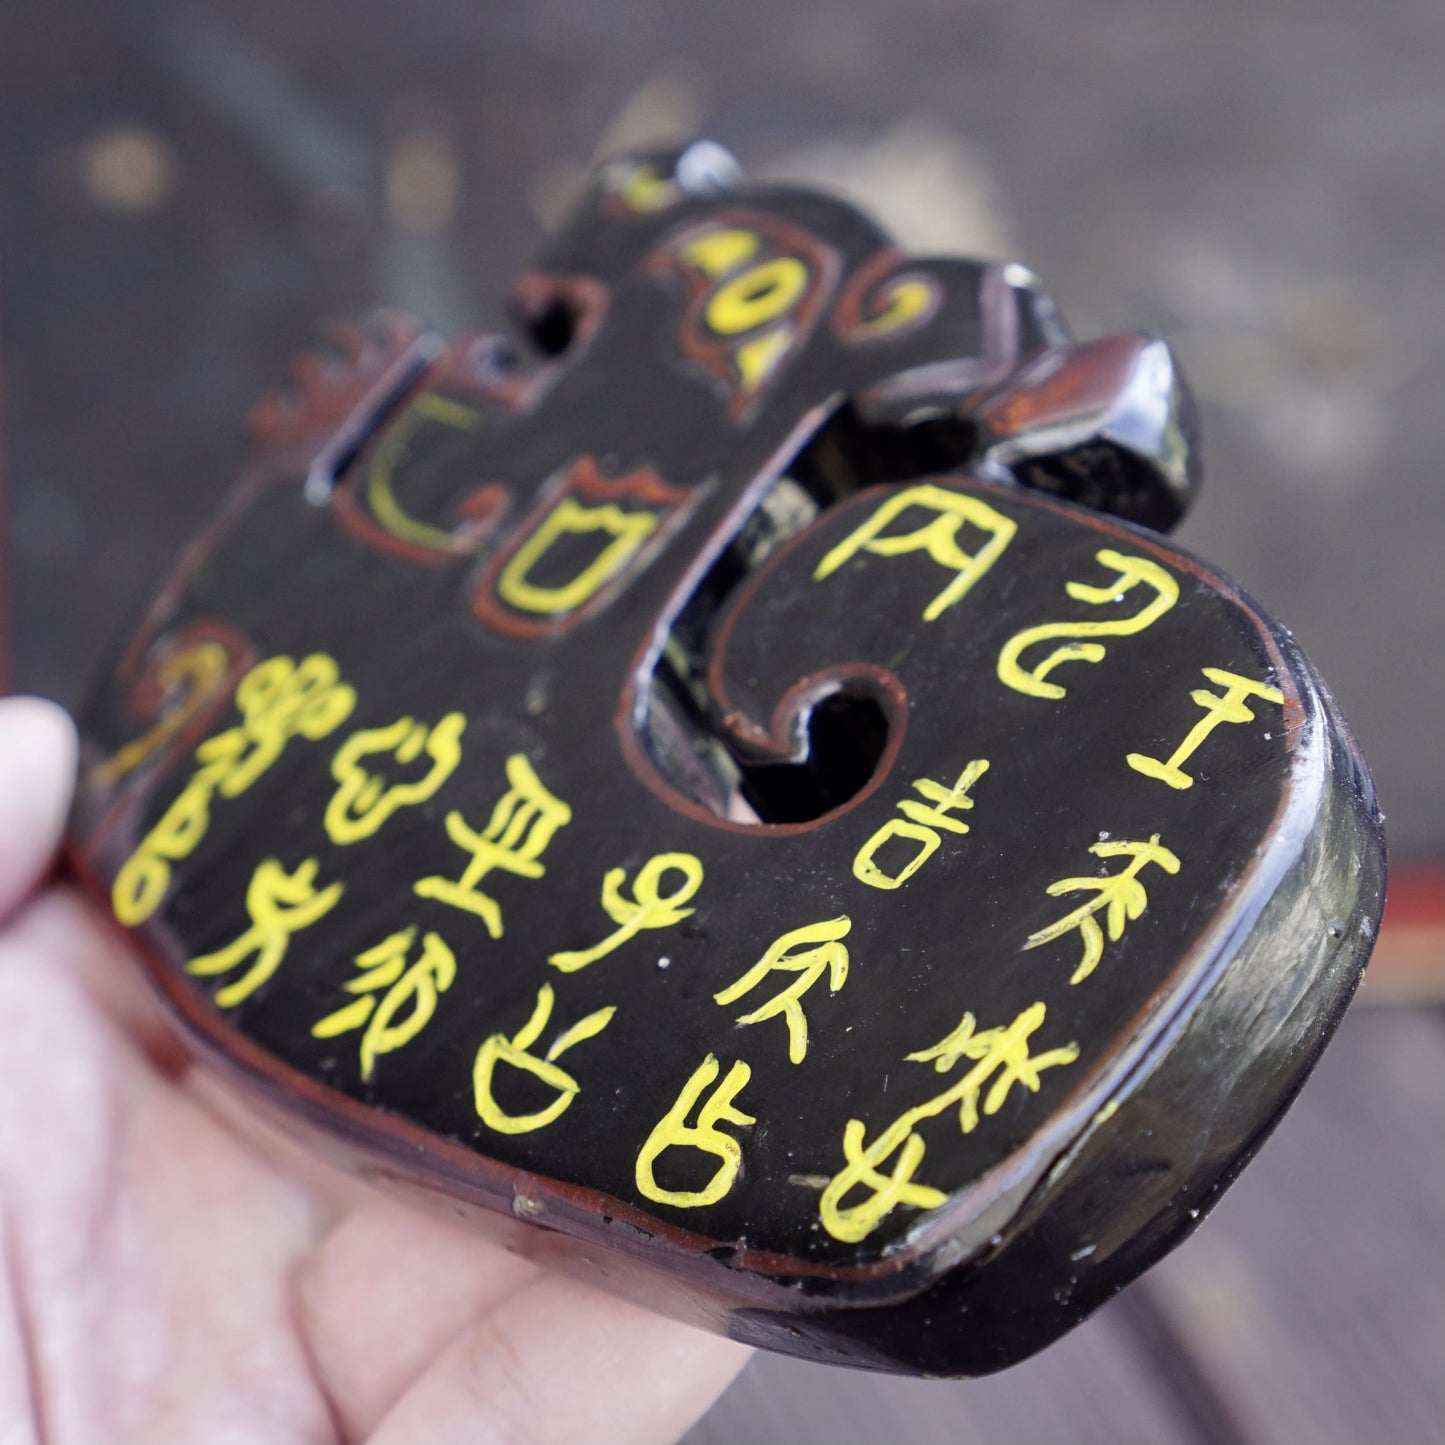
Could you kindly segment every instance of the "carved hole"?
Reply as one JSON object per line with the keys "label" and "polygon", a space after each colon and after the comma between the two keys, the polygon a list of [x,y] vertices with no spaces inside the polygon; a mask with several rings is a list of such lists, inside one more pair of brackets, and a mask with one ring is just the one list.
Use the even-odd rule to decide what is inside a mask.
{"label": "carved hole", "polygon": [[[871,781],[888,745],[889,723],[885,708],[867,680],[851,680],[811,698],[797,720],[801,733],[792,756],[777,758],[750,751],[723,723],[706,680],[718,626],[737,590],[787,542],[813,524],[827,510],[868,487],[884,483],[902,484],[965,467],[976,454],[977,436],[967,424],[940,410],[921,413],[900,426],[869,425],[847,404],[836,411],[791,461],[675,616],[661,654],[643,691],[635,724],[650,759],[673,788],[727,821],[748,824],[796,824],[818,820],[850,801]],[[798,677],[810,671],[810,659],[799,653]]]}
{"label": "carved hole", "polygon": [[888,741],[888,717],[875,697],[841,690],[821,697],[807,714],[807,752],[801,763],[751,765],[742,769],[740,792],[761,823],[795,823],[815,820],[848,802],[870,782]]}
{"label": "carved hole", "polygon": [[581,311],[575,300],[563,293],[559,292],[552,295],[532,313],[527,316],[524,323],[528,339],[543,356],[553,360],[568,351],[576,338]]}

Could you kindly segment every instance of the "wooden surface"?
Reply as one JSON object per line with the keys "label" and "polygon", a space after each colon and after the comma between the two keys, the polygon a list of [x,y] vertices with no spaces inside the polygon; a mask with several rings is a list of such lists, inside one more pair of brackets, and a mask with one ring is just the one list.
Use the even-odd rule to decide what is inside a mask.
{"label": "wooden surface", "polygon": [[[1240,579],[1292,628],[1333,686],[1376,771],[1396,861],[1445,859],[1445,770],[1442,766],[1445,489],[1437,485],[1445,346],[1445,190],[1437,182],[1445,123],[1445,9],[1435,0],[1277,7],[1244,0],[1093,5],[1063,0],[968,8],[925,0],[819,6],[789,0],[637,11],[562,0],[523,6],[317,1],[5,0],[0,5],[0,347],[5,363],[13,685],[73,701],[117,625],[214,508],[233,471],[243,415],[323,317],[392,301],[450,328],[499,321],[495,301],[596,146],[702,127],[759,167],[864,188],[914,245],[1019,256],[1042,273],[1082,333],[1152,325],[1175,341],[1203,402],[1207,487],[1179,539]],[[1055,1349],[995,1380],[916,1384],[761,1359],[693,1434],[693,1442],[1189,1445],[1438,1445],[1445,1433],[1445,1019],[1437,1005],[1372,1009],[1380,971],[1284,1124],[1195,1240]],[[1427,975],[1445,953],[1438,931],[1424,941]]]}

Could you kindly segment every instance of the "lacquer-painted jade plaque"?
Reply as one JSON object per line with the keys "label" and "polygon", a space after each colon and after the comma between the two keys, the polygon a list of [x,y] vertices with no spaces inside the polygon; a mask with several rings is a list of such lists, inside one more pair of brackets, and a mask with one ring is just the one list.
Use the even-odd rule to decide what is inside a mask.
{"label": "lacquer-painted jade plaque", "polygon": [[1132,334],[1080,345],[1023,268],[904,256],[858,212],[817,194],[744,184],[715,146],[604,166],[572,222],[512,290],[517,336],[443,340],[391,317],[298,362],[294,387],[257,408],[239,485],[166,582],[90,702],[72,855],[88,885],[133,937],[179,1025],[230,1076],[354,1168],[462,1212],[538,1257],[744,1339],[796,1354],[906,1372],[973,1373],[1020,1359],[1075,1323],[1182,1237],[1258,1144],[1302,1081],[1359,978],[1380,906],[1384,853],[1369,778],[1327,692],[1286,631],[1212,567],[1163,539],[1196,488],[1191,407],[1167,346]]}

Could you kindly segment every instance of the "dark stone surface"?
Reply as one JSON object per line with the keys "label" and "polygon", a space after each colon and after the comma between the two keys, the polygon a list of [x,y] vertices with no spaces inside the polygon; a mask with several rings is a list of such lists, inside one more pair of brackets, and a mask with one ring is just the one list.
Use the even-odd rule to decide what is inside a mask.
{"label": "dark stone surface", "polygon": [[[1093,7],[1043,0],[963,16],[949,3],[636,8],[547,3],[522,7],[238,4],[109,6],[10,0],[0,45],[1,325],[7,359],[16,684],[73,700],[117,615],[133,604],[232,476],[240,418],[322,317],[385,302],[418,308],[444,326],[496,320],[494,279],[514,274],[535,245],[526,202],[538,176],[584,159],[627,97],[665,65],[687,64],[694,114],[751,167],[837,134],[864,138],[918,112],[959,133],[985,163],[1021,251],[1089,327],[1156,326],[1174,339],[1204,401],[1210,484],[1182,540],[1239,578],[1294,629],[1331,684],[1372,760],[1400,855],[1445,852],[1445,770],[1420,765],[1436,744],[1445,684],[1431,666],[1445,609],[1436,380],[1445,368],[1445,196],[1434,182],[1445,103],[1438,81],[1445,25],[1428,3],[1393,3],[1362,18],[1353,6],[1112,6],[1106,24]],[[408,235],[389,218],[383,186],[387,149],[418,114],[451,137],[462,184],[452,223],[429,236]],[[154,209],[128,214],[96,207],[77,175],[77,148],[117,123],[149,127],[173,152],[174,188]]]}
{"label": "dark stone surface", "polygon": [[[945,3],[635,7],[430,5],[130,4],[8,2],[0,16],[0,349],[5,369],[12,685],[74,701],[114,633],[233,478],[242,416],[325,314],[354,314],[383,299],[417,308],[448,327],[495,321],[496,279],[514,274],[537,240],[526,211],[536,180],[582,161],[637,86],[677,63],[704,127],[755,167],[843,133],[865,144],[904,115],[922,113],[964,140],[989,177],[1009,237],[1066,301],[1081,332],[1154,325],[1175,343],[1203,401],[1209,483],[1179,539],[1240,579],[1290,626],[1328,679],[1375,769],[1396,856],[1445,852],[1445,772],[1436,764],[1445,681],[1438,664],[1445,599],[1438,379],[1445,367],[1445,194],[1435,181],[1445,120],[1445,14],[1429,0],[1399,0],[1364,14],[1343,0],[1317,5],[1088,5],[1038,0],[978,13]],[[1422,1121],[1445,1070],[1431,1018],[1351,1022],[1357,1052],[1330,1056],[1280,1140],[1236,1190],[1210,1235],[1241,1268],[1226,1278],[1192,1244],[1176,1257],[1171,1309],[1190,1326],[1170,1376],[1139,1365],[1147,1330],[1113,1307],[1058,1352],[949,1402],[946,1438],[1110,1439],[1229,1438],[1200,1426],[1198,1372],[1222,1384],[1238,1439],[1322,1439],[1438,1435],[1442,1416],[1429,1343],[1438,1326],[1439,1198],[1420,1182],[1433,1137]],[[941,1419],[930,1388],[857,1381],[861,1402],[831,1382],[794,1415],[798,1376],[784,1380],[727,1421],[834,1421],[834,1442]],[[462,180],[452,221],[424,235],[396,225],[384,197],[385,162],[410,128],[446,134]],[[168,149],[172,180],[159,203],[131,211],[98,204],[84,164],[95,139],[117,125],[141,126]],[[1306,1195],[1333,1202],[1317,1248],[1280,1266]],[[1360,1074],[1407,1055],[1391,1088],[1355,1088]],[[1253,1329],[1236,1330],[1242,1278]],[[1370,1359],[1373,1395],[1350,1371]]]}

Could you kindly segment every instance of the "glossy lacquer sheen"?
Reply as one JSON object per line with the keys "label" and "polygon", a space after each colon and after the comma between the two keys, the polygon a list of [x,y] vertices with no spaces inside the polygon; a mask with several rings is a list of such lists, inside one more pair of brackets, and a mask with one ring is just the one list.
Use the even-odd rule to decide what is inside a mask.
{"label": "glossy lacquer sheen", "polygon": [[569,225],[510,293],[517,334],[444,340],[391,316],[298,360],[294,386],[257,407],[239,485],[163,586],[90,702],[71,851],[81,877],[133,938],[179,1026],[219,1069],[335,1159],[476,1223],[536,1258],[742,1339],[808,1357],[905,1372],[974,1373],[1011,1363],[1058,1337],[1183,1236],[1252,1153],[1300,1085],[1359,980],[1381,904],[1384,847],[1367,772],[1325,688],[1285,631],[1232,582],[1163,538],[1198,486],[1191,404],[1166,344],[1141,334],[1074,343],[1056,309],[1022,267],[906,257],[857,211],[817,194],[745,184],[716,146],[606,165]]}

